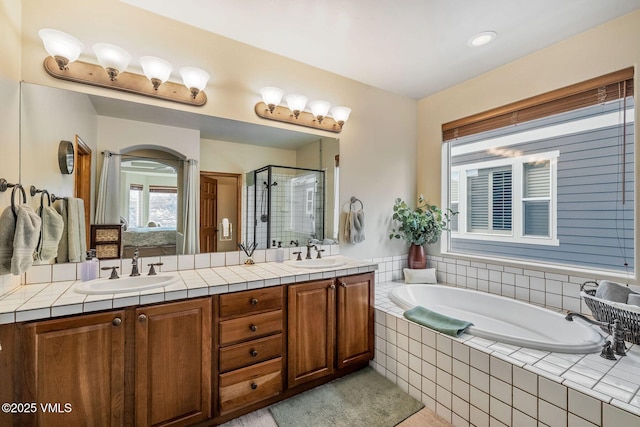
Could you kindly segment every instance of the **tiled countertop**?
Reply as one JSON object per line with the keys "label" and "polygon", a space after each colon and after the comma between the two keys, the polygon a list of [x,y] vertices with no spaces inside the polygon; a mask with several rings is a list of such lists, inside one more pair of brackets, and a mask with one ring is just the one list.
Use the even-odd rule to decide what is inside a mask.
{"label": "tiled countertop", "polygon": [[[573,354],[548,352],[520,347],[487,340],[467,334],[453,339],[541,376],[594,397],[600,400],[640,416],[640,345],[627,344],[628,350],[627,355],[622,357],[616,356],[618,360],[612,361],[600,357],[599,353],[589,354]],[[403,284],[398,282],[376,283],[376,308],[392,315],[402,318],[404,310],[393,303],[387,295],[393,287]]]}
{"label": "tiled countertop", "polygon": [[38,284],[20,285],[0,295],[0,324],[19,322],[133,306],[225,293],[312,280],[336,277],[374,271],[378,268],[376,263],[356,260],[341,256],[326,257],[344,260],[345,264],[337,267],[321,269],[298,268],[285,263],[265,262],[252,265],[236,265],[166,272],[160,275],[178,275],[180,279],[178,283],[145,291],[128,293],[92,295],[87,295],[76,292],[75,288],[81,281],[66,281]]}

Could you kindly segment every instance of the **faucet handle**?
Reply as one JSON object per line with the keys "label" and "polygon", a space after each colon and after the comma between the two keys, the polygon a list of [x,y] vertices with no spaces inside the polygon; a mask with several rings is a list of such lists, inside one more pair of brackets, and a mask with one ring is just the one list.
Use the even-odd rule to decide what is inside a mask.
{"label": "faucet handle", "polygon": [[111,267],[100,267],[102,268],[100,269],[104,271],[112,269],[109,279],[118,279],[119,277],[116,271],[119,267],[117,266],[113,266]]}
{"label": "faucet handle", "polygon": [[157,262],[159,263],[152,263],[147,265],[151,268],[150,269],[148,275],[153,276],[153,275],[157,275],[157,273],[155,270],[155,266],[161,266],[164,264],[161,262]]}
{"label": "faucet handle", "polygon": [[301,255],[302,252],[300,251],[295,251],[297,252],[292,252],[292,254],[297,254],[297,258],[296,259],[297,261],[301,261],[302,260]]}
{"label": "faucet handle", "polygon": [[325,251],[324,249],[319,249],[318,246],[314,246],[315,250],[316,250],[317,254],[316,258],[319,259],[321,259],[321,253]]}

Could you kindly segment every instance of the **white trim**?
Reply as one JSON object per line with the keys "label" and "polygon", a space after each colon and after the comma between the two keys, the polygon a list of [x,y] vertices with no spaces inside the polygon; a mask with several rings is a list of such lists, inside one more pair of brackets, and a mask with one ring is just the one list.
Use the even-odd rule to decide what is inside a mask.
{"label": "white trim", "polygon": [[[488,139],[473,143],[459,145],[451,148],[451,157],[482,151],[500,149],[505,147],[522,143],[554,137],[606,127],[620,125],[620,112],[617,111],[606,114],[559,124]],[[627,124],[634,123],[635,108],[627,108]],[[518,156],[518,150],[499,150],[506,151],[505,155]]]}

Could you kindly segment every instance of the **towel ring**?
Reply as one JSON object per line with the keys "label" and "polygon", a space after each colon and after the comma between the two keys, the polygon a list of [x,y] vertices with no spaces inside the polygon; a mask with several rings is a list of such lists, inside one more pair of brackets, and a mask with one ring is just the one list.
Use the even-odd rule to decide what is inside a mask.
{"label": "towel ring", "polygon": [[41,193],[41,206],[44,207],[44,198],[45,194],[46,194],[48,201],[48,205],[50,208],[51,204],[51,197],[48,191],[46,190],[42,190]]}
{"label": "towel ring", "polygon": [[27,204],[26,193],[24,189],[21,184],[7,184],[8,187],[13,187],[11,198],[11,205],[13,214],[15,219],[17,219],[17,212],[15,202],[15,198],[16,190],[20,190],[22,194],[22,203]]}
{"label": "towel ring", "polygon": [[350,210],[352,210],[354,204],[358,202],[361,204],[361,209],[365,209],[364,208],[363,202],[359,199],[353,196],[352,196],[350,200]]}

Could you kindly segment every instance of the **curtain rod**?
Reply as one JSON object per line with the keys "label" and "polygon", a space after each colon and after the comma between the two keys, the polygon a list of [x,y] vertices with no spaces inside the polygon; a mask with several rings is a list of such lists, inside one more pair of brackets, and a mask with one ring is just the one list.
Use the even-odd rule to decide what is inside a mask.
{"label": "curtain rod", "polygon": [[110,156],[114,156],[127,157],[145,160],[160,160],[173,161],[186,162],[189,160],[185,160],[177,158],[170,159],[168,158],[163,158],[149,157],[136,155],[122,154],[115,153],[111,152],[106,152],[104,151],[100,153],[103,154],[109,154]]}

